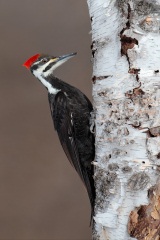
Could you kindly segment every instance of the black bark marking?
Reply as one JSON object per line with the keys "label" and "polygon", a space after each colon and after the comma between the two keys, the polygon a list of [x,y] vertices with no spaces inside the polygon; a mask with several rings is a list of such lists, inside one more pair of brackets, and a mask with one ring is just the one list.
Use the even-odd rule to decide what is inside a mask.
{"label": "black bark marking", "polygon": [[126,24],[126,27],[121,30],[120,35],[120,36],[123,35],[124,31],[130,28],[130,23],[131,9],[129,2],[127,5],[128,5],[128,14],[127,18],[128,20]]}
{"label": "black bark marking", "polygon": [[122,168],[122,171],[125,173],[131,172],[132,170],[132,168],[128,166],[126,166]]}
{"label": "black bark marking", "polygon": [[137,46],[138,44],[138,40],[134,38],[128,37],[124,34],[125,30],[129,29],[130,27],[131,10],[131,8],[129,2],[127,5],[128,5],[128,15],[127,17],[128,21],[126,23],[126,27],[122,29],[120,33],[121,49],[121,54],[122,56],[125,55],[127,59],[129,66],[129,70],[130,68],[130,62],[128,54],[128,49],[132,49],[136,43]]}
{"label": "black bark marking", "polygon": [[95,54],[97,50],[97,48],[95,48],[95,41],[93,41],[91,45],[92,55],[93,59],[95,55]]}
{"label": "black bark marking", "polygon": [[132,93],[129,92],[129,91],[125,93],[125,96],[131,99],[136,98],[134,97],[139,97],[145,94],[145,93],[139,86],[138,88],[134,88]]}
{"label": "black bark marking", "polygon": [[129,69],[128,73],[133,74],[137,75],[136,76],[136,79],[138,83],[139,81],[139,75],[138,75],[140,71],[140,69],[130,68],[132,69]]}
{"label": "black bark marking", "polygon": [[92,82],[95,83],[97,79],[98,80],[102,80],[112,76],[109,75],[107,76],[93,76],[92,78]]}

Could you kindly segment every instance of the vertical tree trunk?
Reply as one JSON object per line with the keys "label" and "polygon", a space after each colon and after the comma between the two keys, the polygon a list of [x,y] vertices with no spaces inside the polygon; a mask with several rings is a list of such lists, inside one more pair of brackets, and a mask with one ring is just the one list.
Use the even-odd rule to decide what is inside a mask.
{"label": "vertical tree trunk", "polygon": [[160,36],[159,32],[160,28],[160,0],[145,0],[141,1],[135,0],[88,0],[88,4],[92,28],[92,43],[93,67],[93,96],[96,115],[96,143],[95,176],[96,191],[97,193],[95,211],[95,222],[93,238],[97,240],[123,240],[134,239],[143,240],[160,239],[160,186],[159,182],[160,176]]}

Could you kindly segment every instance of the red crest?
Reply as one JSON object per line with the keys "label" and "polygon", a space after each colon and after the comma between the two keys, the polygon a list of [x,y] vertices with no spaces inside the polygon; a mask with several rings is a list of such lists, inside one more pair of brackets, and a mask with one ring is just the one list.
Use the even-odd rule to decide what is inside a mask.
{"label": "red crest", "polygon": [[34,62],[39,58],[40,54],[37,54],[33,56],[26,61],[23,65],[24,66],[29,69]]}

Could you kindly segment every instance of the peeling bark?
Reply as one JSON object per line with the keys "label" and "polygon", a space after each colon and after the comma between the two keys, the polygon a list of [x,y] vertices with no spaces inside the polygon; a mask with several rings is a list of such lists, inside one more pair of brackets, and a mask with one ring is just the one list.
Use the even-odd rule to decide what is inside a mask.
{"label": "peeling bark", "polygon": [[157,187],[153,187],[148,191],[149,193],[149,202],[151,202],[147,205],[140,205],[142,206],[136,208],[130,213],[128,225],[128,231],[130,235],[140,240],[144,240],[142,239],[148,240],[152,239],[159,240],[160,238],[160,189],[158,185]]}
{"label": "peeling bark", "polygon": [[92,29],[92,46],[91,44],[93,63],[93,96],[96,115],[95,123],[96,125],[96,157],[94,162],[95,168],[95,173],[94,175],[97,195],[96,200],[93,235],[93,239],[98,240],[127,240],[135,239],[156,240],[160,239],[160,139],[160,0],[87,0],[89,9]]}

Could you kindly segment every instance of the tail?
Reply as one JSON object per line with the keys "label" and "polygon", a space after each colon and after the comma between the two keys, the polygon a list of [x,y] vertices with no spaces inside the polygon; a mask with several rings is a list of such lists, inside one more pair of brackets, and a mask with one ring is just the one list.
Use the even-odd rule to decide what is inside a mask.
{"label": "tail", "polygon": [[90,228],[93,224],[94,220],[93,216],[94,218],[94,212],[95,214],[94,210],[95,206],[95,202],[96,194],[95,189],[93,176],[91,176],[90,179],[90,184],[89,188],[87,185],[87,190],[90,202],[91,210],[90,224]]}
{"label": "tail", "polygon": [[[91,207],[91,211],[90,224],[89,226],[92,227],[94,222],[94,217],[93,219],[94,215],[94,204],[92,202]],[[92,204],[93,204],[93,205],[92,206]]]}

